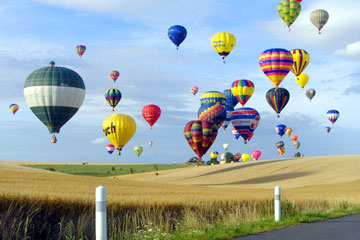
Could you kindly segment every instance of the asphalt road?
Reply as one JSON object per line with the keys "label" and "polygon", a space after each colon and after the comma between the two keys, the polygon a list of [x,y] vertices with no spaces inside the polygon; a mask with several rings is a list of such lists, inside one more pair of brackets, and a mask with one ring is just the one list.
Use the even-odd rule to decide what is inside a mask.
{"label": "asphalt road", "polygon": [[360,240],[360,214],[356,214],[339,218],[307,224],[300,225],[292,227],[251,235],[236,238],[232,238],[232,240],[299,240],[310,240],[314,239],[319,240]]}

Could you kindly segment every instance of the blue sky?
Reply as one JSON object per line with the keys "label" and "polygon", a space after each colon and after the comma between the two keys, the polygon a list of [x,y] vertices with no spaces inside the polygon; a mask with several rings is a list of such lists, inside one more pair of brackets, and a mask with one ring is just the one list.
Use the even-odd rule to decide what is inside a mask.
{"label": "blue sky", "polygon": [[[237,142],[231,133],[231,124],[225,134],[221,129],[215,142],[208,153],[213,150],[224,152],[223,143],[230,143],[229,152],[250,153],[257,149],[262,151],[262,159],[279,158],[274,144],[281,139],[275,132],[274,127],[280,123],[291,127],[301,143],[300,151],[306,156],[360,154],[357,137],[360,133],[358,104],[360,95],[360,30],[357,25],[360,20],[360,2],[354,0],[338,1],[316,0],[302,2],[302,11],[289,32],[277,13],[278,1],[268,0],[231,0],[178,1],[175,5],[173,1],[117,0],[98,1],[92,0],[56,0],[12,1],[3,0],[0,9],[0,71],[1,93],[0,98],[1,130],[0,160],[137,163],[161,163],[184,162],[195,155],[183,137],[183,128],[188,121],[196,119],[202,93],[213,90],[221,92],[237,79],[249,79],[255,83],[255,92],[246,105],[256,109],[261,115],[260,123],[250,143],[245,145],[240,138]],[[83,105],[75,116],[61,129],[57,144],[51,144],[47,129],[33,114],[25,102],[23,94],[24,81],[31,72],[47,65],[52,59],[57,65],[71,68],[80,74],[86,84],[86,96]],[[278,120],[265,99],[265,94],[273,85],[260,69],[257,59],[264,50],[278,47],[288,49],[300,48],[309,51],[311,59],[305,72],[311,77],[305,89],[314,88],[317,92],[312,102],[308,100],[290,72],[280,86],[289,89],[291,99]],[[115,112],[127,114],[136,119],[137,127],[135,135],[124,148],[120,157],[106,154],[105,145],[109,143],[102,131],[102,121],[113,112],[104,99],[105,90],[114,87],[118,88],[123,96]],[[237,40],[236,46],[223,64],[220,57],[211,46],[210,39],[216,32],[232,32]],[[178,51],[167,37],[167,29],[176,23],[187,27],[188,35]],[[141,115],[141,108],[148,104],[156,104],[162,108],[162,114],[152,131]],[[327,10],[331,16],[320,36],[309,20],[310,12],[319,8]],[[324,127],[332,125],[325,115],[328,109],[338,109],[341,115],[328,135]],[[292,157],[296,151],[290,139],[284,135],[286,151],[283,157]],[[86,44],[87,50],[81,60],[74,50],[77,44]],[[109,76],[111,70],[118,70],[121,74],[115,85]],[[8,107],[12,102],[20,105],[19,111],[13,117]],[[135,145],[144,145],[144,151],[140,158],[136,156],[133,149]],[[192,96],[188,88],[195,84],[200,88],[197,96]],[[152,147],[146,145],[151,139],[154,143]],[[203,160],[210,158],[207,153]]]}

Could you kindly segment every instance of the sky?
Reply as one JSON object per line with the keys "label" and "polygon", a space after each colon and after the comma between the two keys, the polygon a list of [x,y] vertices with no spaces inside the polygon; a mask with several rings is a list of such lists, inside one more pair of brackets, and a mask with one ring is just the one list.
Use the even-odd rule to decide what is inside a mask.
{"label": "sky", "polygon": [[[301,13],[289,31],[278,15],[277,10],[278,0],[217,0],[189,1],[148,0],[31,0],[2,0],[0,8],[0,122],[0,160],[23,161],[90,162],[125,163],[184,163],[195,155],[182,134],[187,121],[196,120],[202,94],[208,91],[222,91],[239,79],[250,79],[255,85],[255,92],[245,106],[255,108],[260,114],[261,120],[250,142],[245,145],[241,139],[235,140],[229,125],[225,134],[220,128],[214,143],[202,159],[209,160],[209,153],[214,150],[223,153],[223,143],[230,144],[229,152],[250,153],[254,150],[262,150],[261,160],[279,158],[275,145],[280,140],[284,140],[286,151],[282,158],[293,157],[297,151],[289,137],[276,135],[275,126],[282,123],[291,128],[301,144],[299,151],[306,156],[314,156],[360,154],[359,144],[356,139],[360,134],[359,116],[360,80],[360,27],[360,2],[356,0],[303,0]],[[49,131],[35,116],[25,102],[23,91],[25,79],[35,70],[48,65],[49,61],[55,61],[57,66],[67,67],[79,73],[86,85],[86,95],[83,105],[70,121],[62,127],[56,144],[51,144]],[[303,49],[310,53],[310,63],[304,72],[311,78],[303,91],[297,84],[291,71],[280,85],[290,91],[290,99],[279,119],[266,101],[265,94],[273,85],[259,67],[258,58],[263,51],[270,48]],[[113,113],[104,98],[105,91],[115,87],[121,91],[122,98],[114,113],[128,114],[135,119],[137,126],[136,133],[123,149],[121,156],[107,154],[105,147],[109,142],[102,131],[102,121]],[[236,46],[226,59],[225,65],[211,45],[211,37],[218,32],[230,32],[237,38]],[[309,20],[310,13],[317,9],[325,9],[331,15],[320,36]],[[189,34],[178,50],[168,38],[167,31],[171,25],[183,25]],[[142,116],[141,111],[146,104],[157,104],[163,112],[152,130]],[[325,115],[329,109],[338,109],[341,115],[333,127]],[[86,45],[87,50],[81,59],[76,53],[75,48],[78,43]],[[307,88],[315,88],[316,94],[311,102],[304,96]],[[109,75],[112,70],[118,70],[121,74],[115,85]],[[11,103],[16,103],[21,107],[15,116],[8,110]],[[135,145],[141,145],[145,148],[140,158],[134,153]],[[199,86],[199,92],[194,97],[189,90],[192,85]],[[325,133],[326,126],[332,126],[331,133]],[[151,139],[153,146],[147,145]]]}

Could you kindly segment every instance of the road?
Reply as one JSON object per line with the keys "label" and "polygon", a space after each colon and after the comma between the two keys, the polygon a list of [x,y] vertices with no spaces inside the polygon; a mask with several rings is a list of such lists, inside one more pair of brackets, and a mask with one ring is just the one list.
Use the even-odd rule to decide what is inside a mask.
{"label": "road", "polygon": [[352,215],[308,224],[299,225],[292,227],[251,235],[235,238],[230,239],[232,240],[298,240],[310,240],[314,239],[319,240],[360,240],[360,214]]}

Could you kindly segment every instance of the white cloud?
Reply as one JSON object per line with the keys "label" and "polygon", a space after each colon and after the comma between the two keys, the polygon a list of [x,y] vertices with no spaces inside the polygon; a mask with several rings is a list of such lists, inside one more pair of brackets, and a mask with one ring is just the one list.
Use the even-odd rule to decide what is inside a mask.
{"label": "white cloud", "polygon": [[334,53],[335,53],[335,55],[348,57],[351,59],[356,60],[360,60],[360,41],[357,41],[352,43],[345,45],[347,46],[343,49],[336,50]]}
{"label": "white cloud", "polygon": [[101,137],[103,138],[97,138],[91,141],[92,144],[102,144],[106,142],[107,140],[107,138],[105,137]]}

